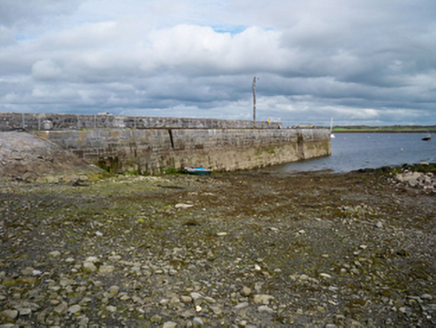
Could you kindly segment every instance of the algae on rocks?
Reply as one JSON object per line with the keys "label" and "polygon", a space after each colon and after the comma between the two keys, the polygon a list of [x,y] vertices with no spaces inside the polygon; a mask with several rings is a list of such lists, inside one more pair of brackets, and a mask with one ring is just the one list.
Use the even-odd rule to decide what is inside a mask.
{"label": "algae on rocks", "polygon": [[434,218],[436,210],[435,194],[395,181],[389,172],[353,172],[345,174],[308,173],[291,174],[251,171],[219,174],[201,178],[178,174],[153,177],[119,175],[99,180],[89,179],[81,188],[68,184],[8,182],[0,184],[0,321],[16,326],[137,327],[174,327],[256,327],[260,326],[291,327],[411,326],[431,327],[436,325],[436,283]]}

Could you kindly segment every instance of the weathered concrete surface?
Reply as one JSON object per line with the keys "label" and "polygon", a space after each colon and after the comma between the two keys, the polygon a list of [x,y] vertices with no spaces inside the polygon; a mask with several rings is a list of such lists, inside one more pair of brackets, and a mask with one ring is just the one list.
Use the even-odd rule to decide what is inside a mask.
{"label": "weathered concrete surface", "polygon": [[201,166],[220,171],[229,171],[262,167],[316,157],[331,155],[331,148],[328,130],[309,129],[305,130],[295,129],[142,129],[96,129],[78,131],[70,130],[34,132],[39,136],[50,140],[92,163],[99,163],[115,171],[137,171],[154,174],[161,172],[169,168],[179,169],[186,166]]}

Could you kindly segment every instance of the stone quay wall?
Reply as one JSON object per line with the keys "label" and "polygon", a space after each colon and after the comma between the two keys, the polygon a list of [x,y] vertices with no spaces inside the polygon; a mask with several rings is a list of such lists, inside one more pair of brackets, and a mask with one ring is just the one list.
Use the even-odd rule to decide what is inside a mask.
{"label": "stone quay wall", "polygon": [[331,150],[329,134],[328,130],[266,129],[146,129],[142,130],[134,129],[97,129],[78,131],[43,131],[35,132],[38,136],[46,138],[92,163],[96,163],[112,171],[157,174],[164,172],[169,168],[180,169],[186,166],[199,166],[211,168],[217,171],[229,171],[262,167],[316,157],[331,155]]}
{"label": "stone quay wall", "polygon": [[20,113],[0,114],[0,131],[24,130],[55,143],[84,159],[114,172],[136,172],[146,174],[158,174],[171,169],[180,169],[187,166],[199,166],[211,168],[217,171],[228,171],[257,168],[323,156],[331,155],[331,147],[328,129],[285,129],[279,123],[257,122],[254,129],[252,121],[234,121],[230,120],[130,117],[106,115],[90,115],[24,114],[24,121],[20,121],[23,117]]}

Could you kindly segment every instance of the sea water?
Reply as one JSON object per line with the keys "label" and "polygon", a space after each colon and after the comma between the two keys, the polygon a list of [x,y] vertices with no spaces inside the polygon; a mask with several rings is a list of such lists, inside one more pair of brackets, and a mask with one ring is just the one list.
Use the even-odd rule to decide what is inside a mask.
{"label": "sea water", "polygon": [[284,164],[269,168],[274,171],[288,172],[297,171],[306,171],[329,170],[336,172],[349,172],[355,170],[367,168],[377,168],[385,166],[399,166],[403,164],[415,164],[423,162],[436,162],[436,135],[434,140],[430,141],[422,141],[424,133],[335,133],[336,138],[331,139],[332,156]]}

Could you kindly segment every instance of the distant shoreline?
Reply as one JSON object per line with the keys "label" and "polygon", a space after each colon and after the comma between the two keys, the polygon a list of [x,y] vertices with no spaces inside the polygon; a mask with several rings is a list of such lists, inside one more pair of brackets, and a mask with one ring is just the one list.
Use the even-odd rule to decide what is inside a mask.
{"label": "distant shoreline", "polygon": [[333,129],[332,133],[427,133],[427,132],[431,133],[435,133],[436,131],[436,130],[335,130]]}

